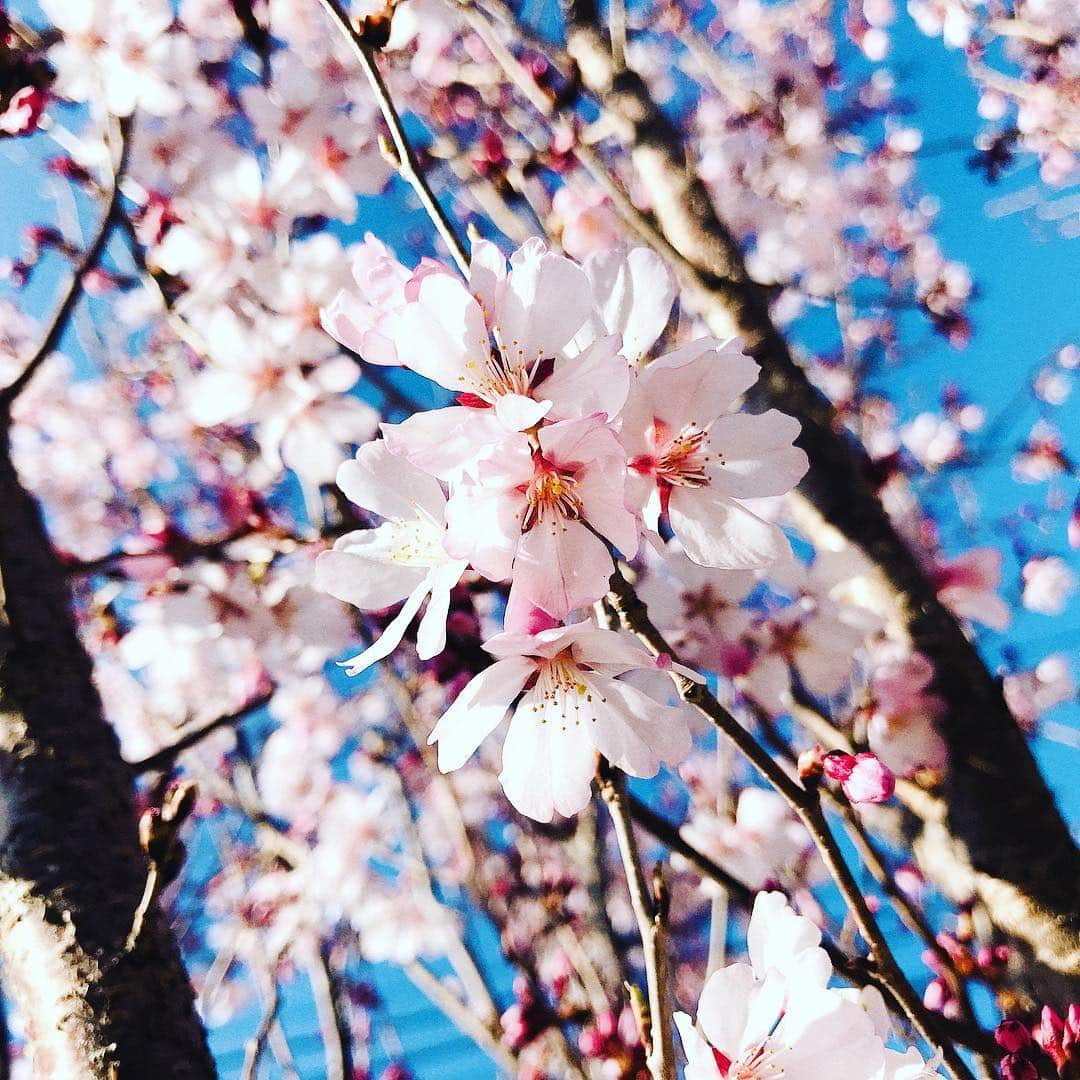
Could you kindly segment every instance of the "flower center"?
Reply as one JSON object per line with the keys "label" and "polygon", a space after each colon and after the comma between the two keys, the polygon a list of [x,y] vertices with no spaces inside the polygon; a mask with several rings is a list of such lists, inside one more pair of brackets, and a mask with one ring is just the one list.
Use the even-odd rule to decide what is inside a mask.
{"label": "flower center", "polygon": [[487,404],[494,404],[498,398],[510,394],[528,396],[533,385],[546,368],[550,368],[550,362],[540,355],[532,359],[528,358],[523,347],[516,341],[491,347],[486,341],[483,345],[485,360],[481,363],[470,359],[465,365],[469,377],[462,376],[462,380],[470,385],[471,393]]}
{"label": "flower center", "polygon": [[772,1063],[773,1051],[767,1047],[766,1043],[762,1042],[748,1050],[739,1060],[732,1062],[716,1048],[712,1048],[715,1061],[724,1080],[770,1080],[784,1073],[783,1066]]}
{"label": "flower center", "polygon": [[[675,486],[694,487],[703,487],[709,484],[707,465],[713,455],[709,453],[709,434],[692,424],[682,430],[669,444],[657,460],[656,473],[659,480]],[[718,459],[723,464],[722,456]]]}
{"label": "flower center", "polygon": [[443,527],[418,507],[416,517],[412,519],[397,519],[386,523],[392,531],[391,549],[388,557],[394,562],[405,566],[430,567],[441,565],[449,560],[443,547]]}
{"label": "flower center", "polygon": [[526,532],[538,523],[547,523],[554,527],[563,522],[580,518],[582,511],[582,501],[577,492],[578,482],[571,473],[548,467],[537,471],[526,490],[527,507],[522,522],[522,532]]}
{"label": "flower center", "polygon": [[[582,670],[569,654],[565,652],[541,664],[533,692],[532,711],[538,715],[540,724],[545,724],[550,720],[557,720],[564,729],[571,718],[575,726],[581,723],[581,713],[584,708],[586,718],[596,721],[593,691],[583,679]],[[607,699],[600,697],[601,703]]]}

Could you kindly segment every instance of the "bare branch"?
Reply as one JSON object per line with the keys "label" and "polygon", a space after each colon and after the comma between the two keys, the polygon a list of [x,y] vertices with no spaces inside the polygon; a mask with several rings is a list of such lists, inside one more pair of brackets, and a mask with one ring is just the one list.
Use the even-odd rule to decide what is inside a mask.
{"label": "bare branch", "polygon": [[234,712],[220,716],[201,726],[186,733],[173,743],[140,760],[129,763],[129,768],[136,775],[152,771],[162,771],[170,768],[181,754],[196,745],[213,732],[228,727],[233,727],[267,706],[273,697],[275,690],[270,689]]}
{"label": "bare branch", "polygon": [[653,1080],[675,1080],[676,1072],[673,1038],[670,991],[667,978],[666,935],[666,903],[661,895],[654,893],[646,882],[625,796],[625,782],[621,772],[601,758],[598,773],[601,795],[610,812],[627,880],[631,901],[642,943],[648,994],[648,1026],[642,1033],[646,1048],[648,1064]]}

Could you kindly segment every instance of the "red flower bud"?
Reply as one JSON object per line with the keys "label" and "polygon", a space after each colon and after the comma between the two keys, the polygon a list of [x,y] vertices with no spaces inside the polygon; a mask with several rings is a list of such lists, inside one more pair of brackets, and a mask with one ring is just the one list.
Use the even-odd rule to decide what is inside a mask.
{"label": "red flower bud", "polygon": [[1000,1070],[1003,1080],[1038,1080],[1038,1070],[1028,1059],[1015,1054],[1009,1054],[1000,1062]]}
{"label": "red flower bud", "polygon": [[1031,1046],[1032,1040],[1029,1030],[1024,1024],[1016,1020],[1008,1019],[1001,1022],[995,1030],[994,1037],[999,1046],[1008,1053],[1014,1054],[1024,1050]]}

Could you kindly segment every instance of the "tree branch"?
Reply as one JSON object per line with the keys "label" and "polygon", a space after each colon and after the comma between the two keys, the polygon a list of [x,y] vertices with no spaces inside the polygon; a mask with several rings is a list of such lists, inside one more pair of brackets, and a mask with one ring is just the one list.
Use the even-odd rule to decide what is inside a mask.
{"label": "tree branch", "polygon": [[[879,972],[910,1021],[929,1044],[938,1048],[957,1080],[974,1080],[952,1043],[937,1040],[922,1004],[900,969],[855,880],[830,830],[817,793],[802,786],[789,776],[703,685],[676,673],[671,673],[680,697],[699,711],[746,757],[755,768],[785,799],[806,827],[824,863],[837,885],[852,917],[871,950]],[[648,617],[647,609],[617,569],[611,579],[608,602],[617,613],[624,628],[633,633],[657,656],[675,654]]]}
{"label": "tree branch", "polygon": [[276,689],[270,689],[233,713],[222,715],[207,723],[186,733],[173,743],[142,759],[127,763],[134,776],[153,771],[163,771],[172,767],[176,760],[182,753],[196,745],[215,731],[227,727],[233,727],[267,706],[273,697]]}
{"label": "tree branch", "polygon": [[670,991],[667,978],[666,933],[666,898],[650,889],[646,882],[625,798],[625,781],[620,771],[601,758],[598,771],[600,793],[609,810],[617,839],[642,944],[648,993],[649,1026],[641,1033],[646,1046],[648,1066],[654,1080],[675,1080],[676,1076]]}
{"label": "tree branch", "polygon": [[469,257],[452,224],[436,198],[419,165],[387,86],[377,66],[374,49],[364,41],[337,0],[319,0],[322,5],[348,41],[370,84],[385,121],[389,127],[397,158],[397,165],[400,175],[414,190],[462,274],[467,278],[469,274]]}
{"label": "tree branch", "polygon": [[[9,646],[0,660],[0,947],[19,1013],[34,1020],[30,1051],[42,1073],[99,1080],[120,1076],[162,1076],[209,1080],[215,1073],[186,973],[166,921],[156,904],[149,905],[131,952],[123,951],[147,883],[147,862],[137,836],[131,779],[93,683],[91,666],[73,623],[64,569],[51,546],[38,506],[22,485],[11,460],[9,423],[0,417],[0,559]],[[4,411],[59,341],[81,290],[81,278],[54,318],[29,367],[6,393]],[[101,253],[103,237],[91,247]]]}
{"label": "tree branch", "polygon": [[[993,677],[890,520],[876,495],[866,454],[843,430],[828,401],[812,386],[770,317],[768,292],[749,277],[738,242],[718,216],[708,192],[686,158],[678,131],[652,100],[645,82],[632,70],[616,70],[599,27],[593,0],[568,0],[568,50],[578,62],[585,85],[630,134],[626,140],[632,161],[649,195],[666,248],[678,254],[677,268],[701,292],[704,317],[724,337],[733,323],[762,367],[762,377],[747,398],[752,405],[767,404],[799,417],[803,427],[798,443],[808,452],[811,466],[800,490],[828,526],[859,547],[882,572],[898,614],[916,648],[936,662],[936,690],[949,706],[942,728],[951,756],[945,791],[947,826],[927,830],[942,865],[928,865],[946,891],[969,888],[980,896],[997,924],[1028,943],[1040,961],[1059,972],[1080,975],[1080,855]],[[1038,850],[1032,851],[1031,836],[1039,836]]]}
{"label": "tree branch", "polygon": [[127,136],[130,126],[130,117],[118,122],[119,140],[114,149],[114,171],[108,199],[95,235],[72,270],[63,289],[61,298],[34,353],[28,357],[20,374],[9,384],[0,390],[0,424],[8,424],[12,406],[31,381],[43,363],[54,354],[83,293],[87,273],[96,267],[102,256],[117,220],[117,213],[121,197],[120,182],[126,167],[129,144]]}

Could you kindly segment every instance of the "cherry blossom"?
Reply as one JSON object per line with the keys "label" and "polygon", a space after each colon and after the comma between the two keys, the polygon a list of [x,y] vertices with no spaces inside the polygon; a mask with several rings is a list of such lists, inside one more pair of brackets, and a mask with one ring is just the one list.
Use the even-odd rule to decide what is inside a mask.
{"label": "cherry blossom", "polygon": [[944,703],[929,690],[935,674],[933,667],[925,657],[896,643],[886,642],[871,651],[869,660],[867,740],[872,751],[897,775],[908,776],[920,767],[941,768],[946,762],[947,748],[936,724],[944,713]]}
{"label": "cherry blossom", "polygon": [[500,780],[509,800],[518,810],[539,821],[550,821],[555,811],[567,817],[581,811],[589,800],[597,753],[633,776],[653,776],[663,760],[678,762],[689,751],[690,733],[681,709],[658,702],[618,676],[635,670],[656,671],[656,662],[630,637],[586,623],[543,630],[534,635],[510,633],[498,635],[484,644],[497,661],[468,684],[434,728],[430,741],[438,744],[440,769],[450,771],[460,768],[512,708],[513,714],[503,747]]}
{"label": "cherry blossom", "polygon": [[798,422],[774,410],[757,416],[731,412],[732,403],[756,381],[759,367],[742,353],[739,341],[701,340],[649,363],[636,377],[623,416],[622,440],[629,457],[631,481],[628,497],[639,507],[647,526],[655,531],[663,514],[689,558],[701,565],[734,569],[753,569],[771,564],[790,550],[781,530],[752,512],[745,500],[785,494],[801,477],[808,467],[804,452],[791,444],[799,430]]}
{"label": "cherry blossom", "polygon": [[696,1026],[684,1012],[675,1016],[688,1058],[687,1080],[762,1080],[781,1071],[792,1080],[815,1080],[823,1075],[871,1079],[880,1075],[885,1063],[884,1046],[867,1011],[859,1003],[825,987],[832,967],[817,944],[821,935],[810,922],[791,911],[780,893],[761,893],[756,900],[748,934],[751,964],[733,964],[711,975],[699,1000]]}
{"label": "cherry blossom", "polygon": [[317,587],[364,610],[382,610],[404,600],[404,605],[376,642],[346,662],[350,674],[357,674],[392,653],[426,598],[429,605],[418,626],[417,651],[422,660],[438,654],[445,644],[450,593],[465,569],[465,561],[451,558],[444,549],[446,498],[438,482],[389,452],[383,440],[363,445],[353,461],[347,462],[338,470],[337,484],[353,502],[386,519],[380,527],[348,533],[336,541],[333,550],[320,555],[316,568]]}
{"label": "cherry blossom", "polygon": [[456,485],[447,508],[447,550],[496,581],[513,575],[510,602],[511,611],[532,604],[557,620],[603,596],[614,566],[603,536],[625,555],[636,554],[638,538],[637,522],[624,505],[625,459],[616,436],[599,416],[544,425],[537,434],[538,448],[532,451],[523,435],[507,440],[497,455],[476,465],[475,479]]}
{"label": "cherry blossom", "polygon": [[1056,556],[1029,559],[1022,569],[1023,583],[1022,603],[1026,609],[1043,614],[1054,616],[1062,613],[1077,585],[1075,576],[1064,560]]}

